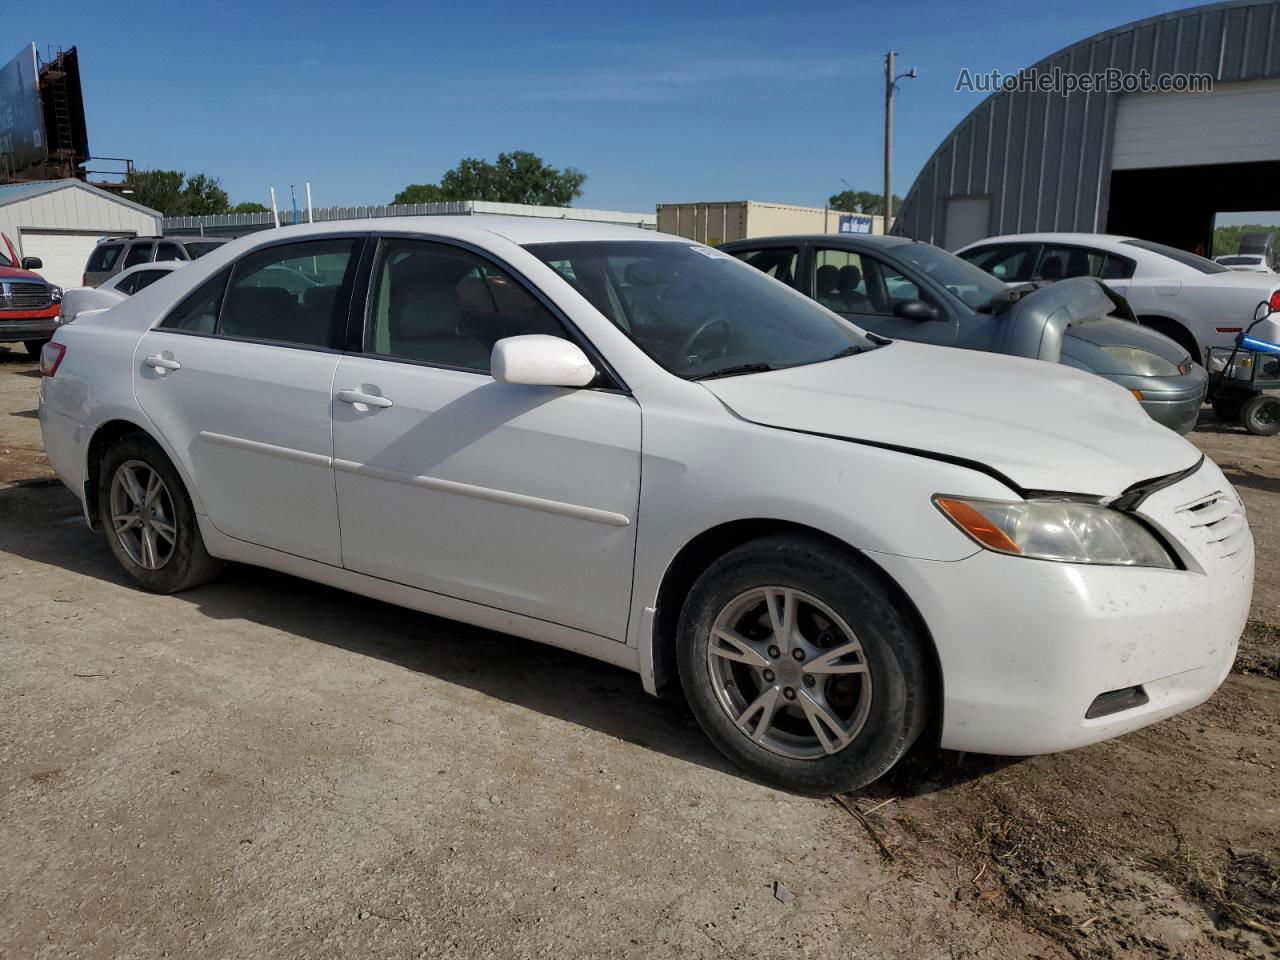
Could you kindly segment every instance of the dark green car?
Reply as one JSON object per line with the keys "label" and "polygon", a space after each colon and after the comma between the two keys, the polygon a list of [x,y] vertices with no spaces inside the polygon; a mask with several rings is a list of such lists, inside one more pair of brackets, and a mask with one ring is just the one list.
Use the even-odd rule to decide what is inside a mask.
{"label": "dark green car", "polygon": [[859,235],[811,235],[762,238],[725,243],[720,248],[796,289],[863,328],[888,337],[1058,362],[1095,373],[1132,391],[1154,420],[1182,434],[1193,430],[1207,390],[1207,374],[1178,343],[1151,329],[1137,325],[1124,299],[1089,277],[1012,288],[967,262],[932,245],[903,238]]}

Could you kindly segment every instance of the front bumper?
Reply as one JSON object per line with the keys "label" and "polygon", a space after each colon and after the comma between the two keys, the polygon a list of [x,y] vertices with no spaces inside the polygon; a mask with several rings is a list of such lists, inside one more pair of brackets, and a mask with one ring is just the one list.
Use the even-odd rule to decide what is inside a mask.
{"label": "front bumper", "polygon": [[1152,419],[1180,434],[1185,434],[1194,429],[1206,396],[1208,385],[1208,374],[1204,367],[1193,363],[1190,373],[1176,377],[1140,377],[1106,374],[1106,378],[1130,390],[1137,390],[1143,394],[1140,404]]}
{"label": "front bumper", "polygon": [[59,317],[59,307],[55,304],[51,309],[40,311],[0,311],[0,342],[15,342],[49,338],[60,324]]}
{"label": "front bumper", "polygon": [[[1216,466],[1208,462],[1195,475],[1152,496],[1138,511],[1174,545],[1189,569],[1178,571],[1069,564],[1005,556],[985,550],[955,563],[874,555],[874,559],[912,596],[933,637],[941,666],[943,692],[942,747],[958,750],[1013,755],[1048,753],[1078,747],[1129,732],[1198,705],[1211,696],[1229,672],[1250,607],[1254,561],[1253,544],[1241,509],[1208,530],[1194,525],[1198,518],[1238,507],[1238,500]],[[1116,696],[1110,713],[1094,705],[1101,695],[1138,687],[1133,697]],[[1227,528],[1232,528],[1229,540],[1212,541]]]}

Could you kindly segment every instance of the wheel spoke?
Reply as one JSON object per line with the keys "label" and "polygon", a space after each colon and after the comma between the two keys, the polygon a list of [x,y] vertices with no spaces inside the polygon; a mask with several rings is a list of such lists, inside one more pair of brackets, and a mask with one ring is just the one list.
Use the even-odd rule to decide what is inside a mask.
{"label": "wheel spoke", "polygon": [[112,518],[117,533],[122,533],[140,526],[141,521],[140,516],[136,513],[117,515]]}
{"label": "wheel spoke", "polygon": [[862,655],[861,645],[854,640],[828,651],[805,664],[805,673],[822,675],[849,674],[867,673],[867,664],[861,660],[853,662],[840,662],[843,658]]}
{"label": "wheel spoke", "polygon": [[153,472],[149,476],[144,496],[143,506],[150,507],[156,497],[164,488],[158,473]]}
{"label": "wheel spoke", "polygon": [[765,598],[775,642],[784,654],[790,650],[796,638],[796,614],[798,605],[795,591],[783,588],[766,590]]}
{"label": "wheel spoke", "polygon": [[152,519],[151,525],[155,532],[166,541],[173,545],[176,541],[176,526],[168,521],[159,519]]}
{"label": "wheel spoke", "polygon": [[153,530],[143,527],[140,532],[141,538],[142,565],[148,569],[153,569],[157,568],[156,535]]}
{"label": "wheel spoke", "polygon": [[819,702],[808,690],[800,690],[798,701],[811,727],[826,754],[834,754],[847,745],[852,739],[844,725],[827,704]]}
{"label": "wheel spoke", "polygon": [[711,630],[712,640],[709,651],[714,656],[761,669],[765,668],[769,662],[766,656],[756,650],[751,642],[732,629],[715,627]]}
{"label": "wheel spoke", "polygon": [[131,467],[125,466],[119,473],[125,493],[136,507],[140,508],[145,505],[146,495],[135,474]]}
{"label": "wheel spoke", "polygon": [[[778,686],[769,686],[737,717],[737,724],[754,742],[761,743],[771,727],[777,708],[780,692]],[[755,719],[754,727],[751,722]]]}

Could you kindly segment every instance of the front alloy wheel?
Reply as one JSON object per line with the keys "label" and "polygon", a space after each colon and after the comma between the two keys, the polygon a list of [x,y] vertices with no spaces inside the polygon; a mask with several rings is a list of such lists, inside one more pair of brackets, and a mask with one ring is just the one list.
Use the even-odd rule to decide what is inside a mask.
{"label": "front alloy wheel", "polygon": [[138,460],[129,460],[118,466],[112,479],[110,491],[110,522],[121,547],[132,561],[145,570],[152,571],[161,570],[172,558],[178,535],[177,521],[172,498],[160,474],[146,463]]}
{"label": "front alloy wheel", "polygon": [[707,657],[717,699],[735,725],[755,743],[782,756],[802,760],[838,753],[856,740],[866,721],[872,700],[872,678],[864,650],[850,626],[826,604],[810,594],[789,587],[770,585],[746,591],[723,607],[708,634]]}
{"label": "front alloy wheel", "polygon": [[732,549],[708,567],[690,589],[680,613],[675,649],[681,685],[699,725],[727,757],[760,780],[794,791],[818,795],[860,788],[880,777],[896,763],[925,727],[932,694],[932,675],[926,637],[892,585],[855,553],[822,537],[801,534],[765,536]]}

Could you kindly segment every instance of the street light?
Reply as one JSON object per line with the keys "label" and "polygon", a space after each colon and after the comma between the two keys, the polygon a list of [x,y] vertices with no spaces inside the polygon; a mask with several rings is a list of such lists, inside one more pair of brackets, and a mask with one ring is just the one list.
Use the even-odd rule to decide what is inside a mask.
{"label": "street light", "polygon": [[905,78],[914,78],[918,76],[916,68],[912,68],[906,73],[895,75],[896,53],[891,51],[886,54],[885,65],[885,129],[884,164],[883,233],[888,234],[893,214],[892,205],[892,152],[893,130],[893,97],[898,81]]}

